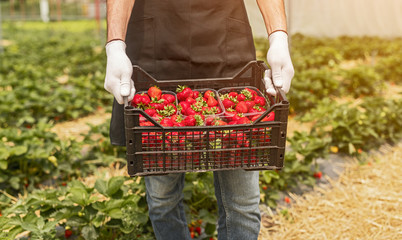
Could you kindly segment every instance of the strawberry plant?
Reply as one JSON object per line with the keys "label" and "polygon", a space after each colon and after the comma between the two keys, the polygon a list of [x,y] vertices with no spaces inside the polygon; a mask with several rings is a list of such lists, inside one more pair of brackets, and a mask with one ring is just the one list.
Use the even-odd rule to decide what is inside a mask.
{"label": "strawberry plant", "polygon": [[79,155],[80,145],[74,142],[62,142],[57,138],[55,134],[49,131],[50,125],[40,121],[36,127],[31,129],[25,128],[8,128],[6,129],[0,128],[0,135],[3,136],[0,142],[0,185],[2,190],[6,190],[13,194],[18,192],[25,188],[32,190],[40,183],[46,180],[50,180],[56,177],[62,176],[75,175],[80,166],[80,162],[69,162],[70,160]]}
{"label": "strawberry plant", "polygon": [[349,103],[343,104],[335,104],[332,102],[325,101],[307,115],[300,119],[303,121],[310,121],[314,119],[316,121],[311,132],[321,137],[329,137],[331,140],[331,146],[337,146],[338,151],[350,154],[355,154],[359,148],[367,151],[375,148],[381,144],[388,142],[394,143],[398,141],[402,138],[402,122],[399,116],[402,114],[401,110],[402,102],[400,99],[391,99],[389,100],[378,97],[363,98],[363,102],[356,107],[351,107]]}
{"label": "strawberry plant", "polygon": [[103,75],[105,56],[102,45],[94,40],[94,34],[86,34],[91,29],[79,28],[74,35],[55,24],[49,24],[47,28],[35,29],[24,28],[24,24],[16,25],[8,22],[4,27],[4,37],[12,41],[12,45],[4,47],[4,51],[0,55],[2,62],[0,66],[0,98],[3,102],[0,106],[0,127],[28,125],[34,124],[41,118],[59,121],[76,118],[96,111],[97,107],[104,105],[111,106],[112,97],[103,88]]}
{"label": "strawberry plant", "polygon": [[402,81],[402,53],[400,49],[398,52],[390,56],[383,58],[379,59],[375,66],[376,72],[380,75],[382,79],[381,80],[389,81],[393,81],[395,83],[401,83]]}
{"label": "strawberry plant", "polygon": [[4,210],[4,214],[0,219],[0,236],[9,239],[13,239],[19,233],[25,231],[29,231],[32,238],[41,239],[63,239],[56,235],[55,226],[58,225],[71,230],[71,233],[86,239],[111,239],[104,236],[116,236],[116,228],[119,232],[135,236],[140,235],[149,236],[151,227],[146,211],[145,205],[145,196],[141,196],[131,193],[131,191],[144,191],[143,183],[138,183],[132,182],[126,186],[124,183],[127,179],[123,177],[113,177],[107,181],[99,179],[95,182],[95,187],[89,187],[78,181],[71,181],[66,188],[37,190],[33,192],[28,196],[17,201]]}
{"label": "strawberry plant", "polygon": [[333,96],[337,96],[343,93],[339,90],[340,85],[339,81],[335,79],[335,76],[331,70],[327,68],[323,68],[319,69],[311,69],[300,72],[296,72],[294,78],[292,82],[292,90],[289,92],[288,97],[290,103],[290,112],[304,112],[309,110],[315,107],[322,99],[327,98]]}
{"label": "strawberry plant", "polygon": [[351,95],[356,98],[362,96],[374,96],[378,94],[383,88],[383,82],[380,78],[380,76],[372,67],[360,66],[351,69],[345,70],[342,73],[343,80],[341,86]]}

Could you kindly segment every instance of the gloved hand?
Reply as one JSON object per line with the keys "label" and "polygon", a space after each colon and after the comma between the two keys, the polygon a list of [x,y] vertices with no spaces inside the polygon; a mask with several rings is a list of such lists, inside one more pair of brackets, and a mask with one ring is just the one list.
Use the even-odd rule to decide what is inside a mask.
{"label": "gloved hand", "polygon": [[278,31],[273,33],[269,36],[269,40],[270,46],[267,55],[267,61],[270,66],[272,70],[266,70],[264,78],[266,88],[268,93],[275,96],[276,94],[273,84],[277,87],[282,89],[286,93],[289,91],[292,79],[294,75],[294,69],[291,60],[289,52],[288,43],[288,35],[284,32]]}
{"label": "gloved hand", "polygon": [[127,45],[121,40],[115,40],[106,44],[105,48],[106,48],[107,61],[105,82],[104,87],[107,91],[113,94],[119,104],[124,104],[123,96],[128,96],[128,101],[132,100],[134,96],[135,92],[134,82],[131,79],[133,69],[132,64],[125,51]]}

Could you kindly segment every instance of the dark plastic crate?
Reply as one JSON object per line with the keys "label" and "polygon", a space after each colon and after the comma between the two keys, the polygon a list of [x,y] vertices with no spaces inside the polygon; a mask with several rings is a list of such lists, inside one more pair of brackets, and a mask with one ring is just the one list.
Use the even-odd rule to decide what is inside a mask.
{"label": "dark plastic crate", "polygon": [[[283,168],[284,161],[289,104],[283,91],[278,88],[276,97],[265,94],[270,106],[254,123],[238,125],[182,127],[164,127],[147,115],[140,109],[136,109],[131,106],[126,105],[124,110],[128,174],[132,176],[161,175],[170,173],[187,172],[198,172],[239,169],[252,170],[268,170],[279,169]],[[227,87],[254,86],[265,93],[265,87],[262,80],[264,71],[268,67],[261,61],[251,61],[232,78],[169,80],[157,81],[138,66],[134,66],[133,77],[136,81],[136,89],[145,89],[155,84],[164,90],[175,91],[176,85],[186,85],[194,89],[211,88],[217,90]],[[140,126],[140,114],[146,117],[154,126]],[[276,113],[274,121],[260,121],[272,111]]]}

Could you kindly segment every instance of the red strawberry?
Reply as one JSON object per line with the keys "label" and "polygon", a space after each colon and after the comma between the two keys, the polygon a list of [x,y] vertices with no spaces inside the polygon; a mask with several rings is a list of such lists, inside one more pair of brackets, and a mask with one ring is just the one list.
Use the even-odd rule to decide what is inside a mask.
{"label": "red strawberry", "polygon": [[227,110],[224,114],[228,121],[232,121],[233,116],[236,114],[236,110],[235,112],[234,110],[230,108],[231,109],[227,109]]}
{"label": "red strawberry", "polygon": [[227,97],[225,100],[224,98],[222,102],[225,108],[225,109],[234,107],[235,105],[235,103],[229,99]]}
{"label": "red strawberry", "polygon": [[286,196],[284,199],[285,202],[289,204],[291,202],[290,198]]}
{"label": "red strawberry", "polygon": [[184,120],[184,124],[187,126],[195,126],[196,124],[196,120],[194,116],[194,115],[190,116],[187,116]]}
{"label": "red strawberry", "polygon": [[160,121],[160,119],[164,118],[159,114],[157,113],[156,112],[153,116],[153,117],[156,121]]}
{"label": "red strawberry", "polygon": [[64,236],[65,234],[65,238],[68,238],[66,239],[70,238],[73,233],[70,229],[66,229],[65,232]]}
{"label": "red strawberry", "polygon": [[213,107],[219,104],[218,103],[218,102],[214,97],[210,95],[207,99],[207,104],[209,107]]}
{"label": "red strawberry", "polygon": [[265,119],[262,119],[263,122],[268,121],[274,121],[275,117],[275,112],[271,112],[265,117],[263,118]]}
{"label": "red strawberry", "polygon": [[247,117],[244,117],[240,118],[238,121],[237,119],[237,124],[249,124],[250,122],[250,121]]}
{"label": "red strawberry", "polygon": [[243,93],[246,98],[246,100],[254,100],[255,96],[256,96],[256,92],[255,91],[248,88],[246,88],[242,90],[241,93],[242,95]]}
{"label": "red strawberry", "polygon": [[201,228],[200,227],[196,227],[195,231],[199,234],[197,235],[201,235]]}
{"label": "red strawberry", "polygon": [[142,123],[141,121],[140,126],[154,126],[151,122],[147,121],[143,122]]}
{"label": "red strawberry", "polygon": [[241,101],[245,101],[246,100],[246,96],[245,95],[241,93],[242,94],[238,94],[237,96],[237,100],[240,102]]}
{"label": "red strawberry", "polygon": [[184,119],[179,115],[173,115],[172,117],[171,115],[171,120],[174,122],[180,122]]}
{"label": "red strawberry", "polygon": [[[247,113],[259,113],[261,112],[256,109],[256,108],[252,108],[248,110],[250,111]],[[250,120],[252,117],[251,115]]]}
{"label": "red strawberry", "polygon": [[[275,113],[273,112],[271,112],[260,121],[264,122],[269,121],[274,121],[275,115]],[[257,114],[259,115],[254,115],[249,119],[253,122],[257,120],[261,115],[262,114]]]}
{"label": "red strawberry", "polygon": [[141,103],[142,97],[140,94],[136,94],[133,99],[131,103],[132,106],[136,107]]}
{"label": "red strawberry", "polygon": [[249,109],[249,113],[257,113],[265,111],[265,110],[264,108],[259,106],[260,105],[256,105],[251,109]]}
{"label": "red strawberry", "polygon": [[250,109],[255,106],[256,103],[253,101],[245,101],[246,104],[248,109]]}
{"label": "red strawberry", "polygon": [[228,125],[228,123],[226,123],[226,122],[219,119],[218,119],[214,121],[213,125],[219,126],[224,125]]}
{"label": "red strawberry", "polygon": [[170,118],[163,118],[160,122],[161,125],[167,127],[173,127],[174,124]]}
{"label": "red strawberry", "polygon": [[147,121],[145,117],[141,114],[139,115],[140,123],[143,122]]}
{"label": "red strawberry", "polygon": [[171,94],[162,94],[161,98],[166,100],[164,101],[167,103],[174,103],[175,101],[175,96]]}
{"label": "red strawberry", "polygon": [[[174,127],[182,127],[186,126],[184,121],[180,121],[182,122],[176,122],[172,123],[174,124]],[[182,134],[181,132],[180,134]]]}
{"label": "red strawberry", "polygon": [[152,98],[152,100],[149,105],[151,105],[149,106],[157,110],[163,110],[165,105],[164,102],[166,101],[163,99],[157,100],[156,98]]}
{"label": "red strawberry", "polygon": [[208,126],[212,125],[215,120],[215,118],[213,117],[207,117],[205,121],[207,126]]}
{"label": "red strawberry", "polygon": [[257,96],[258,95],[256,91],[246,87],[247,88],[243,89],[248,91],[253,95]]}
{"label": "red strawberry", "polygon": [[190,103],[190,105],[196,102],[196,100],[194,98],[190,97],[188,97],[185,101],[189,103]]}
{"label": "red strawberry", "polygon": [[141,93],[143,94],[136,94],[134,97],[132,103],[131,101],[131,105],[135,107],[139,107],[143,109],[147,107],[151,101],[149,97],[146,93]]}
{"label": "red strawberry", "polygon": [[190,107],[188,107],[185,111],[185,115],[189,116],[194,115],[197,113],[191,105]]}
{"label": "red strawberry", "polygon": [[232,118],[232,121],[239,121],[242,117],[243,119],[244,115],[240,113],[235,114]]}
{"label": "red strawberry", "polygon": [[246,113],[248,112],[248,108],[246,103],[244,101],[240,101],[235,108],[236,111],[240,113]]}
{"label": "red strawberry", "polygon": [[149,105],[149,104],[151,101],[150,97],[145,93],[141,94],[142,98],[141,100],[143,105],[144,105],[144,107]]}
{"label": "red strawberry", "polygon": [[211,108],[213,112],[216,112],[214,113],[218,114],[222,113],[222,111],[220,107],[216,106]]}
{"label": "red strawberry", "polygon": [[189,87],[185,86],[180,86],[180,84],[176,90],[177,96],[177,97],[179,101],[183,101],[187,99],[189,97],[193,97],[193,92]]}
{"label": "red strawberry", "polygon": [[230,92],[229,94],[228,92],[228,96],[233,98],[237,98],[238,94],[239,93],[234,92]]}
{"label": "red strawberry", "polygon": [[148,95],[152,98],[150,99],[155,98],[158,100],[161,98],[162,92],[157,86],[153,86],[148,89]]}
{"label": "red strawberry", "polygon": [[186,109],[189,108],[191,104],[185,101],[180,102],[179,104],[181,107],[181,111],[184,116],[184,114]]}
{"label": "red strawberry", "polygon": [[315,172],[313,176],[318,179],[320,179],[322,176],[322,172],[318,171],[320,172]]}
{"label": "red strawberry", "polygon": [[249,119],[253,122],[255,121],[262,115],[260,114],[256,114],[258,115],[254,115]]}
{"label": "red strawberry", "polygon": [[200,92],[198,91],[193,91],[193,98],[196,99],[200,96]]}
{"label": "red strawberry", "polygon": [[237,123],[237,121],[231,121],[227,124],[230,125],[236,125]]}
{"label": "red strawberry", "polygon": [[152,117],[156,112],[157,111],[153,108],[149,108],[145,110],[145,114],[146,113],[150,116]]}
{"label": "red strawberry", "polygon": [[265,98],[260,96],[256,96],[254,100],[255,104],[257,104],[261,106],[265,106],[266,103]]}
{"label": "red strawberry", "polygon": [[204,96],[207,100],[210,96],[215,97],[215,93],[211,90],[207,90],[204,94]]}

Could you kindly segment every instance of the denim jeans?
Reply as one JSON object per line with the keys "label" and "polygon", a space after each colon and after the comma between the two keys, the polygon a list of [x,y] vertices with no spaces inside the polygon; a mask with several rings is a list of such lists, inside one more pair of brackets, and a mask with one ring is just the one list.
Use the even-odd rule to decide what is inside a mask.
{"label": "denim jeans", "polygon": [[[220,171],[214,172],[214,176],[215,194],[217,199],[219,215],[218,224],[218,240],[257,240],[260,229],[260,222],[261,220],[259,208],[260,193],[259,188],[259,171],[230,170],[228,171]],[[149,215],[152,223],[156,238],[159,240],[184,240],[191,239],[186,220],[183,204],[184,173],[179,173],[160,176],[153,176],[145,177],[145,181],[147,192],[147,200],[149,208]]]}

